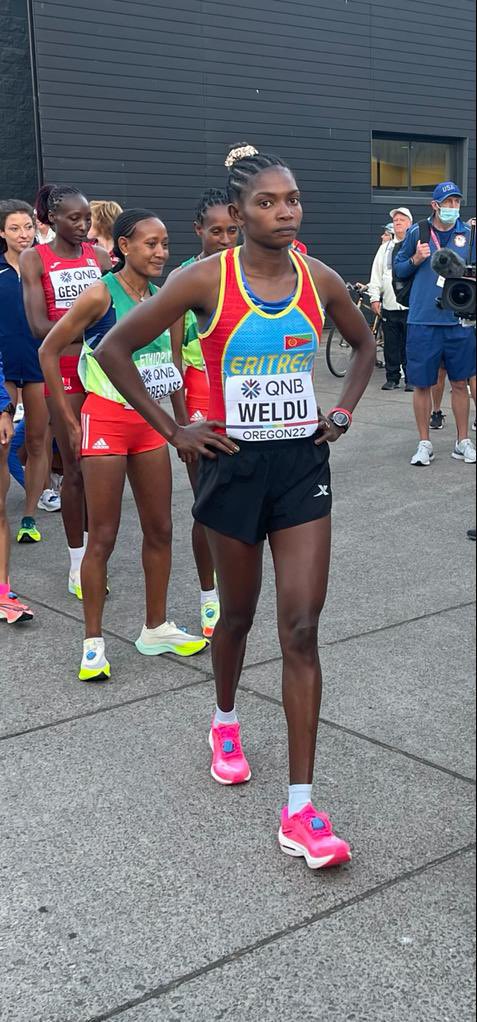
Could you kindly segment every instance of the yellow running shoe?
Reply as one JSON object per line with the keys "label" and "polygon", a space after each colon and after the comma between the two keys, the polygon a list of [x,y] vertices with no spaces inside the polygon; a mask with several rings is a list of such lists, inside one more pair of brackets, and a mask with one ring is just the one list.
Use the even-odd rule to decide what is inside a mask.
{"label": "yellow running shoe", "polygon": [[101,682],[109,680],[111,676],[111,667],[105,655],[105,643],[103,638],[92,638],[84,641],[84,649],[82,662],[78,677],[80,681],[89,682]]}
{"label": "yellow running shoe", "polygon": [[68,590],[69,594],[75,596],[78,600],[82,601],[83,599],[80,571],[76,571],[74,572],[70,572],[68,582]]}
{"label": "yellow running shoe", "polygon": [[22,519],[17,536],[17,543],[22,544],[33,544],[41,542],[42,537],[38,529],[34,518],[27,516]]}

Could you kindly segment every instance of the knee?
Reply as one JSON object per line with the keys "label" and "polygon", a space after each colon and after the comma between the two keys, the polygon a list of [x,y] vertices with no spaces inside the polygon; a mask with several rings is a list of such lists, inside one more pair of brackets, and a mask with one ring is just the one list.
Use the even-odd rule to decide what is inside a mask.
{"label": "knee", "polygon": [[113,553],[116,541],[116,533],[107,525],[90,529],[88,536],[88,540],[87,555],[97,560],[107,561]]}
{"label": "knee", "polygon": [[243,609],[235,610],[228,609],[222,606],[220,619],[221,627],[235,639],[240,640],[246,637],[249,633],[253,625],[254,618],[254,614],[253,610]]}
{"label": "knee", "polygon": [[311,619],[307,617],[289,617],[286,622],[280,622],[279,629],[280,643],[284,656],[292,656],[311,664],[316,660],[318,649],[318,634],[319,614]]}
{"label": "knee", "polygon": [[453,393],[464,392],[467,394],[467,389],[468,385],[466,380],[462,380],[460,381],[451,381],[451,389]]}
{"label": "knee", "polygon": [[75,460],[67,461],[63,460],[63,486],[75,487],[82,490],[83,488],[83,479],[80,466],[80,462]]}
{"label": "knee", "polygon": [[166,548],[171,547],[173,534],[172,519],[164,519],[163,521],[154,523],[153,527],[143,527],[144,541],[150,548],[163,551]]}
{"label": "knee", "polygon": [[44,433],[40,435],[35,433],[33,434],[27,432],[25,444],[27,456],[31,458],[37,458],[42,456],[46,456],[46,437]]}

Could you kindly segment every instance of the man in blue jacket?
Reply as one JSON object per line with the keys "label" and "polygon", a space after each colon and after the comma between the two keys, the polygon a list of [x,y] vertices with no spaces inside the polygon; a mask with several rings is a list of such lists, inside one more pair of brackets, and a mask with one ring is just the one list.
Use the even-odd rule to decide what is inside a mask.
{"label": "man in blue jacket", "polygon": [[472,262],[476,254],[470,252],[471,230],[460,217],[462,192],[453,181],[441,182],[435,189],[431,205],[433,212],[429,220],[429,242],[420,241],[420,229],[418,223],[409,230],[395,261],[395,273],[399,280],[413,279],[409,303],[407,343],[407,364],[408,380],[414,387],[414,409],[419,435],[418,449],[411,461],[411,465],[428,466],[435,456],[429,437],[429,427],[431,411],[431,389],[437,381],[440,365],[445,365],[452,388],[452,406],[457,428],[457,441],[451,456],[467,464],[476,462],[476,449],[469,437],[469,410],[468,380],[476,375],[476,337],[475,328],[462,325],[452,312],[439,308],[436,301],[442,294],[444,282],[431,267],[431,255],[440,248],[450,248],[467,263]]}
{"label": "man in blue jacket", "polygon": [[2,362],[0,357],[0,621],[6,620],[8,624],[32,620],[33,614],[27,606],[22,604],[10,590],[9,576],[10,534],[6,512],[6,499],[9,487],[10,477],[8,462],[8,452],[13,433],[13,417],[15,410],[5,385]]}

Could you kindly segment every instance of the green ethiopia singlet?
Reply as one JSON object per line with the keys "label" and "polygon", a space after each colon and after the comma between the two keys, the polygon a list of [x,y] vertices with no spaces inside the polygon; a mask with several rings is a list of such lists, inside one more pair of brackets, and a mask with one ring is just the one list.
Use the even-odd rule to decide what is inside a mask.
{"label": "green ethiopia singlet", "polygon": [[[182,378],[173,361],[170,334],[168,330],[148,345],[133,353],[132,360],[142,379],[150,396],[158,402],[182,388]],[[105,333],[99,329],[95,335],[93,328],[87,342],[84,342],[78,369],[81,380],[86,391],[130,408],[127,402],[113,385],[94,357],[94,353]],[[114,273],[109,272],[101,280],[110,293],[116,321],[121,319],[137,305],[124,289]],[[150,283],[149,288],[151,296],[157,292],[158,288]]]}
{"label": "green ethiopia singlet", "polygon": [[[201,371],[205,371],[205,364],[199,338],[199,329],[197,319],[193,311],[189,310],[185,313],[184,324],[184,337],[182,351],[182,357],[184,365],[189,366]],[[196,263],[196,257],[192,257],[181,264],[181,269]]]}

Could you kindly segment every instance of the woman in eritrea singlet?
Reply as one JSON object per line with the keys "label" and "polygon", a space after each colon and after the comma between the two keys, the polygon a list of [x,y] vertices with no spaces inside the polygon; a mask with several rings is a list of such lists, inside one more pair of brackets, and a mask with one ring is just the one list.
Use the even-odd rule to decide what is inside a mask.
{"label": "woman in eritrea singlet", "polygon": [[[116,266],[97,285],[79,297],[65,317],[51,330],[40,351],[40,360],[58,417],[62,419],[75,458],[80,456],[89,517],[88,543],[81,570],[86,635],[79,678],[88,682],[110,679],[111,669],[106,656],[102,628],[108,561],[114,548],[119,527],[124,486],[128,476],[139,513],[143,534],[143,563],[146,585],[146,623],[136,644],[140,653],[152,656],[167,652],[187,657],[203,650],[208,644],[204,638],[187,634],[166,619],[166,603],[171,564],[172,529],[171,518],[172,481],[169,452],[165,439],[129,406],[95,361],[95,350],[107,329],[157,292],[151,279],[161,276],[170,253],[166,226],[150,210],[137,209],[124,211],[114,224],[113,235]],[[135,370],[155,402],[176,394],[182,387],[182,376],[173,362],[169,330],[162,332],[134,355]],[[87,330],[78,372],[88,394],[82,408],[81,428],[66,398],[61,373],[61,354],[72,340]]]}
{"label": "woman in eritrea singlet", "polygon": [[[200,342],[197,318],[191,309],[171,329],[172,348],[182,362],[184,370],[184,392],[187,415],[183,422],[192,422],[207,418],[210,393],[209,383]],[[201,242],[201,253],[189,259],[169,276],[173,277],[184,268],[198,261],[236,246],[239,239],[239,229],[231,217],[227,195],[223,189],[210,188],[203,193],[199,201],[194,222],[194,229]],[[203,634],[208,638],[212,636],[220,614],[220,605],[215,586],[214,567],[205,529],[198,521],[194,521],[192,532],[192,546],[201,588],[201,622]],[[192,487],[195,494],[197,489],[197,464],[193,463],[187,466]]]}
{"label": "woman in eritrea singlet", "polygon": [[[335,836],[328,816],[315,808],[312,787],[322,682],[317,639],[319,619],[326,595],[330,555],[331,499],[328,443],[337,441],[351,424],[352,414],[371,376],[375,358],[375,343],[365,320],[353,304],[340,277],[318,260],[290,251],[303,219],[300,194],[294,175],[281,159],[242,145],[228,155],[228,193],[234,218],[244,235],[244,246],[184,269],[146,306],[136,310],[126,326],[118,324],[105,338],[97,354],[98,361],[129,401],[158,429],[166,429],[172,442],[187,458],[195,448],[202,456],[195,516],[206,528],[219,583],[222,612],[211,645],[218,702],[209,736],[212,753],[212,777],[224,786],[250,781],[251,770],[244,754],[235,703],[247,642],[261,588],[264,539],[268,538],[275,567],[279,634],[283,658],[283,699],[288,727],[290,771],[288,802],[282,813],[278,842],[286,854],[304,856],[311,869],[349,861],[349,844]],[[151,399],[129,366],[132,352],[191,308],[197,313],[211,390],[209,417],[213,422],[199,424],[193,436],[169,423],[163,424]],[[323,324],[324,307],[355,352],[345,383],[339,406],[323,416],[317,407],[313,384],[314,359]]]}
{"label": "woman in eritrea singlet", "polygon": [[[45,186],[38,193],[36,204],[39,219],[44,223],[48,222],[55,227],[55,238],[51,243],[38,245],[21,256],[20,263],[26,314],[34,336],[43,340],[56,322],[63,318],[78,295],[100,279],[102,274],[111,268],[109,256],[104,250],[87,242],[87,235],[91,225],[90,209],[87,199],[77,188],[69,185]],[[53,430],[63,460],[62,516],[70,554],[70,566],[68,584],[69,592],[81,599],[80,572],[82,558],[84,554],[85,512],[83,483],[79,465],[72,456],[63,420],[58,418],[46,387],[45,391]],[[78,422],[85,394],[77,372],[83,337],[75,336],[61,360],[61,372],[67,400]]]}

